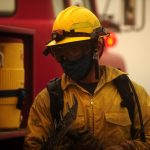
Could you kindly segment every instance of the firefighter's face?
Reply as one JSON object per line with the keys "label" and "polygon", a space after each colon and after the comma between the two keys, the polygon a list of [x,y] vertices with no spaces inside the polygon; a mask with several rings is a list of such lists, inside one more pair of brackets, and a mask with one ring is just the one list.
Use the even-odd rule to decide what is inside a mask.
{"label": "firefighter's face", "polygon": [[76,60],[80,58],[84,55],[85,55],[92,51],[92,50],[90,42],[85,42],[86,41],[82,42],[74,42],[65,44],[61,44],[51,48],[51,52],[54,57],[60,62],[63,60],[75,61]]}

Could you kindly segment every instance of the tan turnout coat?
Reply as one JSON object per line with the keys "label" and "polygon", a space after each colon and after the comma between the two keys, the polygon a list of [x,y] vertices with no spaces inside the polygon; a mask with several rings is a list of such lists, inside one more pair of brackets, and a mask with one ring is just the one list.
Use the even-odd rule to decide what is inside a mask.
{"label": "tan turnout coat", "polygon": [[[102,66],[103,73],[101,78],[95,90],[93,96],[87,91],[67,77],[65,74],[62,76],[62,80],[61,85],[64,92],[64,106],[63,115],[67,114],[67,108],[66,104],[68,103],[70,107],[74,104],[72,100],[74,94],[78,101],[78,107],[76,120],[72,121],[71,129],[79,130],[86,126],[90,128],[91,133],[102,143],[104,147],[108,147],[108,146],[120,144],[126,140],[131,140],[130,129],[131,123],[128,112],[127,108],[123,108],[120,106],[121,98],[119,94],[112,81],[114,79],[124,73],[114,68],[110,67]],[[44,138],[46,140],[50,128],[54,127],[53,126],[52,118],[50,112],[50,100],[48,92],[46,88],[37,95],[32,106],[29,114],[28,125],[28,133],[25,139],[25,144],[27,149],[36,150],[40,149],[41,144]],[[140,103],[142,111],[144,125],[145,133],[147,140],[145,143],[141,142],[138,134],[134,142],[138,150],[138,149],[143,150],[150,150],[150,98],[149,96],[142,86],[132,81],[136,90]],[[135,127],[140,128],[138,113],[135,112],[136,115],[135,120]]]}

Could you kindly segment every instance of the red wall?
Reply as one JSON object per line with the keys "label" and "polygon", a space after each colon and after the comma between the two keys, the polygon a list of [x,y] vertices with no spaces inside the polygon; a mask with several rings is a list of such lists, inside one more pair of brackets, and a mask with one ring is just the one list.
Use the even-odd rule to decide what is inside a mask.
{"label": "red wall", "polygon": [[[34,97],[43,87],[45,87],[47,82],[52,78],[56,76],[60,76],[62,74],[62,70],[61,68],[55,60],[50,56],[45,57],[42,53],[45,47],[45,45],[50,39],[50,35],[52,27],[54,16],[52,5],[50,0],[16,0],[17,4],[16,5],[17,8],[15,13],[14,16],[8,17],[7,18],[1,17],[0,19],[0,23],[1,25],[5,25],[21,27],[32,29],[35,31],[35,35],[33,56],[33,85],[34,89],[33,93]],[[32,82],[30,81],[25,81],[28,82]]]}

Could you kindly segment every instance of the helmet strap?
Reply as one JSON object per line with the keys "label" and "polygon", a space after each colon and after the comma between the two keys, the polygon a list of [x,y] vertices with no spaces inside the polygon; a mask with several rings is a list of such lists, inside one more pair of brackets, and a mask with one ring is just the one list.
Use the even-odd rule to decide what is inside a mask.
{"label": "helmet strap", "polygon": [[100,72],[98,60],[99,58],[98,50],[96,49],[94,52],[93,58],[95,67],[95,79],[98,80],[100,79]]}

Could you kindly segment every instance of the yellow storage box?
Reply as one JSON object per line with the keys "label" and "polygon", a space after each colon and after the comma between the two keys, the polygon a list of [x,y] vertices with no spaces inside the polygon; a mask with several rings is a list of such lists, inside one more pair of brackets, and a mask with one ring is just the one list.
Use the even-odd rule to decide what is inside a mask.
{"label": "yellow storage box", "polygon": [[21,110],[17,108],[16,107],[16,106],[18,102],[18,97],[15,95],[18,93],[18,89],[23,89],[24,87],[24,62],[23,55],[24,57],[23,51],[24,53],[23,49],[24,49],[22,40],[18,39],[8,39],[0,38],[0,93],[1,91],[0,100],[0,129],[13,129],[18,128],[20,127],[21,119]]}

